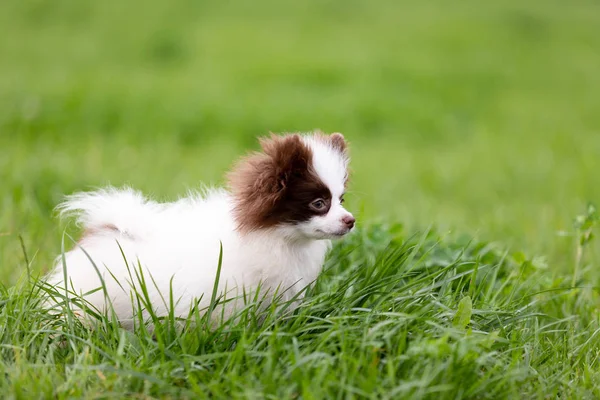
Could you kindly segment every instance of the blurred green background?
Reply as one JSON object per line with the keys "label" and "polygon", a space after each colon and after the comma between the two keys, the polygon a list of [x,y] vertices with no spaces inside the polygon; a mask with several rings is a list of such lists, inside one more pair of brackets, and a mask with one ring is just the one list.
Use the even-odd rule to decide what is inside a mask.
{"label": "blurred green background", "polygon": [[572,238],[557,234],[571,229],[571,220],[590,201],[599,202],[600,112],[600,3],[596,1],[442,1],[222,1],[134,1],[4,0],[0,6],[0,280],[11,283],[25,270],[19,235],[36,271],[46,270],[59,250],[63,228],[52,211],[64,194],[107,184],[130,184],[162,199],[173,199],[202,182],[218,184],[235,158],[256,146],[256,137],[271,131],[307,131],[315,128],[343,132],[352,144],[354,175],[348,204],[364,221],[399,220],[412,230],[432,225],[501,242],[502,246],[548,255],[551,265],[559,270],[571,256]]}

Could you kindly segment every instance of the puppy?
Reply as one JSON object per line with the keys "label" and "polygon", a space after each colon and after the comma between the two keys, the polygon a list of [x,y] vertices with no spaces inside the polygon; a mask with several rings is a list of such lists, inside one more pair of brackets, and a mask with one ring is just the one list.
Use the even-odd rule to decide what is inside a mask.
{"label": "puppy", "polygon": [[[341,238],[353,229],[356,219],[343,207],[344,195],[347,186],[349,157],[345,138],[339,133],[328,135],[318,132],[307,134],[272,135],[260,141],[262,152],[253,153],[239,161],[228,175],[228,189],[213,189],[169,203],[157,203],[130,189],[109,189],[72,195],[59,208],[63,214],[74,214],[85,232],[76,247],[57,258],[56,267],[46,281],[61,291],[65,290],[65,275],[67,290],[84,297],[94,309],[107,312],[109,302],[123,327],[133,329],[137,309],[148,316],[148,307],[158,316],[166,316],[171,308],[177,318],[186,318],[193,304],[205,310],[211,302],[221,254],[221,267],[217,290],[218,296],[235,297],[245,293],[277,293],[284,300],[301,299],[304,288],[316,279],[322,267],[331,239]],[[140,283],[143,279],[147,293],[142,311],[134,293],[142,293]],[[226,307],[226,317],[235,311],[235,306]]]}

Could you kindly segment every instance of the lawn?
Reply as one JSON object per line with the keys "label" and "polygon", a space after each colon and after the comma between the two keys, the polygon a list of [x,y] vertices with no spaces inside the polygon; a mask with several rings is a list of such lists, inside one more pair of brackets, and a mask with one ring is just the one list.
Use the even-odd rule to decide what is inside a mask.
{"label": "lawn", "polygon": [[[600,247],[598,240],[585,241],[587,229],[596,230],[597,215],[587,205],[600,203],[600,34],[600,2],[578,0],[566,3],[552,0],[477,2],[358,1],[250,2],[106,2],[6,0],[0,3],[0,373],[1,398],[145,397],[263,397],[517,398],[583,398],[600,396],[598,287]],[[359,218],[359,231],[337,245],[304,307],[291,316],[248,309],[241,320],[225,322],[213,333],[197,326],[176,331],[168,320],[153,340],[143,329],[130,335],[105,318],[94,331],[70,321],[58,321],[41,311],[36,277],[48,270],[60,249],[64,231],[76,235],[76,227],[58,220],[53,210],[65,194],[100,186],[130,184],[160,199],[173,200],[201,182],[218,184],[235,158],[257,147],[256,137],[270,132],[314,130],[342,131],[351,143],[353,177],[347,203]],[[579,215],[589,218],[578,230],[573,221]]]}

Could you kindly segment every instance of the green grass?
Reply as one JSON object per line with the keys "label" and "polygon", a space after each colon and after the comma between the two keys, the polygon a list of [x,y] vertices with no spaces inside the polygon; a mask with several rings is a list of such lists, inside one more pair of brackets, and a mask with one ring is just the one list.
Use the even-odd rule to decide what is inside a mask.
{"label": "green grass", "polygon": [[[303,397],[387,395],[425,397],[598,397],[598,294],[598,241],[577,244],[588,227],[574,228],[573,217],[584,212],[587,202],[600,203],[599,167],[600,147],[600,3],[589,0],[566,3],[553,0],[477,2],[356,1],[252,2],[103,2],[12,0],[0,2],[0,280],[0,367],[7,378],[0,381],[3,398],[134,396],[170,397],[202,395]],[[268,313],[263,324],[226,323],[213,334],[197,328],[165,334],[154,341],[142,332],[132,335],[107,323],[95,331],[53,320],[39,308],[34,281],[26,280],[26,264],[34,277],[48,270],[60,250],[62,233],[73,228],[56,220],[53,209],[65,194],[107,184],[131,184],[161,199],[172,199],[203,182],[219,183],[235,157],[256,146],[256,137],[270,131],[311,130],[342,131],[352,143],[353,177],[347,206],[360,216],[361,232],[336,248],[321,279],[302,309],[284,319]],[[465,295],[472,299],[472,314],[461,312],[456,321],[470,321],[465,329],[452,323]]]}
{"label": "green grass", "polygon": [[374,226],[359,233],[334,250],[322,274],[306,300],[294,314],[279,312],[276,306],[260,312],[260,296],[250,300],[235,318],[223,321],[213,330],[206,329],[207,321],[195,310],[181,327],[171,316],[152,316],[157,328],[152,335],[140,324],[134,333],[122,330],[110,317],[99,318],[96,329],[85,328],[74,318],[56,318],[39,309],[41,286],[24,284],[2,292],[4,302],[0,316],[4,381],[0,383],[1,391],[18,398],[49,397],[54,398],[132,396],[151,398],[257,397],[288,398],[376,397],[393,398],[578,398],[599,396],[598,345],[597,294],[591,289],[570,290],[571,282],[565,279],[552,280],[539,270],[545,266],[519,254],[509,255],[486,243],[451,242],[431,232],[408,238],[399,226]]}

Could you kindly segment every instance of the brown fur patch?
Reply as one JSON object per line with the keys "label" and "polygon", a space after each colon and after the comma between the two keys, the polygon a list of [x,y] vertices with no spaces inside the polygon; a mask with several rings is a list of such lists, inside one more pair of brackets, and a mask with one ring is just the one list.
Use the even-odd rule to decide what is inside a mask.
{"label": "brown fur patch", "polygon": [[252,154],[239,162],[228,176],[229,184],[235,203],[234,213],[238,228],[242,232],[271,227],[283,223],[291,223],[305,221],[314,215],[323,214],[323,211],[317,212],[310,207],[310,203],[316,199],[321,198],[331,204],[331,194],[329,190],[312,169],[312,152],[297,134],[278,136],[272,134],[270,138],[264,138],[260,140],[263,152]]}

